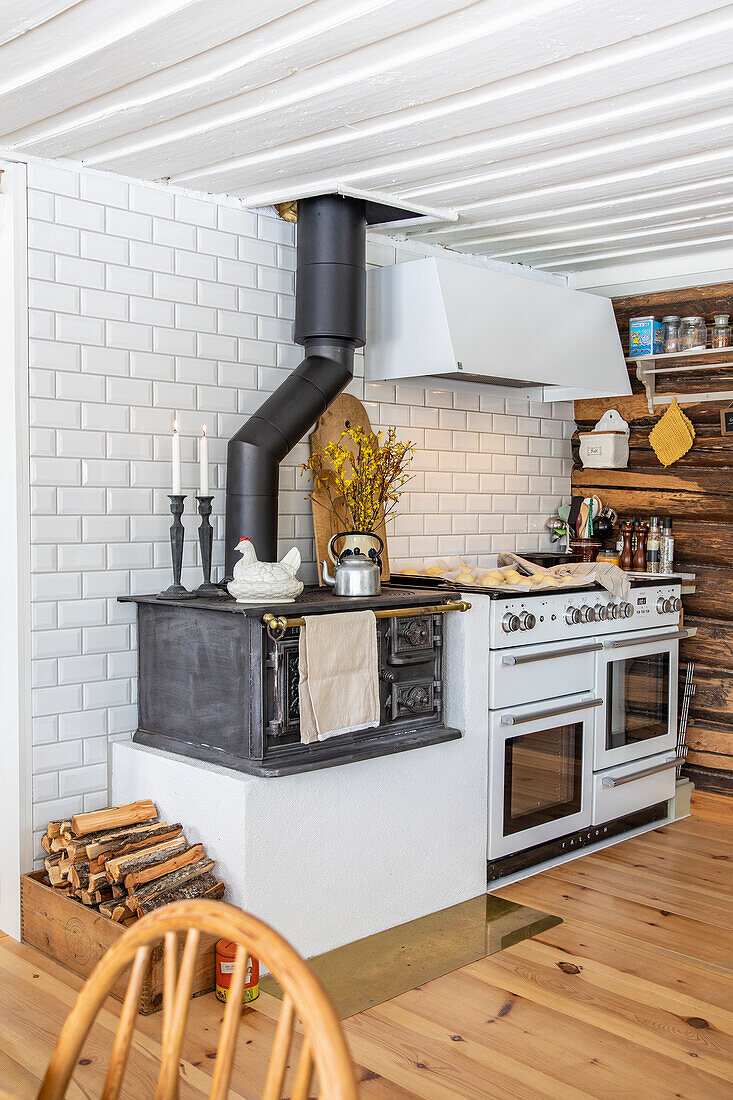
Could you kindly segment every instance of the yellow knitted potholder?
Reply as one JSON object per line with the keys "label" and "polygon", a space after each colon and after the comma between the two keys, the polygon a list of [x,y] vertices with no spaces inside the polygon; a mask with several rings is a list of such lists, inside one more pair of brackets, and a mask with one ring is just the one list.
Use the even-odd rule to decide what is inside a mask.
{"label": "yellow knitted potholder", "polygon": [[695,438],[695,430],[690,420],[683,412],[675,398],[651,431],[649,441],[661,464],[666,467],[676,461],[689,451]]}

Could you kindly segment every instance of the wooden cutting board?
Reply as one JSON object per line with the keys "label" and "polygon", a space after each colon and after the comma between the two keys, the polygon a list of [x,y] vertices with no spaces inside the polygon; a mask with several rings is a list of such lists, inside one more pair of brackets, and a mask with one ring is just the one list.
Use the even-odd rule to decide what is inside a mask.
{"label": "wooden cutting board", "polygon": [[[350,426],[361,426],[365,432],[372,432],[369,417],[362,403],[350,394],[340,394],[318,421],[310,438],[311,454],[322,450],[331,442],[338,442],[343,431]],[[333,572],[328,553],[328,546],[334,535],[347,529],[347,522],[338,520],[330,510],[316,501],[323,501],[326,505],[329,501],[323,488],[315,490],[316,500],[312,501],[316,556],[318,565],[319,585],[323,586],[321,571],[323,559],[329,561],[329,570]],[[388,581],[390,576],[386,528],[382,509],[381,519],[376,532],[384,542],[385,546],[382,556],[382,581]]]}

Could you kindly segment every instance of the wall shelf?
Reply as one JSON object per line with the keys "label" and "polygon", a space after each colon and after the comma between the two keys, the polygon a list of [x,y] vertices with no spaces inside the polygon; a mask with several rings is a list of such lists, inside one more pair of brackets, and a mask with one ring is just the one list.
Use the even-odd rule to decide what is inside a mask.
{"label": "wall shelf", "polygon": [[[725,362],[697,363],[686,365],[677,365],[679,361],[704,356],[724,356],[733,357],[733,348],[707,348],[681,352],[639,356],[626,356],[626,364],[636,364],[636,378],[644,385],[649,412],[653,414],[655,405],[670,404],[675,397],[679,404],[699,404],[733,400],[733,390],[717,391],[709,391],[702,393],[656,395],[656,375],[666,373],[690,373],[715,369],[733,368],[733,361]],[[672,365],[664,365],[671,361]]]}

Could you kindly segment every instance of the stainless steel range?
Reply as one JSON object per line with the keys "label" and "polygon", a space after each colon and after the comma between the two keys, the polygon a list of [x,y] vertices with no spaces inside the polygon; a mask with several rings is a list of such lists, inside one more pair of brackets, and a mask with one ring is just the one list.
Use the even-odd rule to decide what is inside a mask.
{"label": "stainless steel range", "polygon": [[667,818],[668,802],[675,791],[678,656],[681,604],[679,583],[661,578],[633,583],[628,601],[620,601],[598,587],[551,592],[511,594],[491,590],[489,638],[489,788],[488,881],[518,874],[582,848]]}

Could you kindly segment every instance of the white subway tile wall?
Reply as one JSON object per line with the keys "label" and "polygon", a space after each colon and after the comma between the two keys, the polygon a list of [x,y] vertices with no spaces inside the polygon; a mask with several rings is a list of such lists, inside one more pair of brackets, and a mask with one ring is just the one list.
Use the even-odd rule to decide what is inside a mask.
{"label": "white subway tile wall", "polygon": [[[227,199],[195,198],[158,186],[31,161],[28,167],[29,191],[33,655],[34,827],[38,837],[49,819],[103,806],[108,798],[107,741],[130,736],[136,725],[135,609],[116,600],[120,594],[157,592],[170,582],[168,487],[172,421],[177,417],[182,438],[186,542],[183,583],[195,587],[201,580],[196,534],[197,440],[204,423],[209,437],[214,511],[216,576],[221,574],[226,448],[228,439],[301,358],[292,341],[295,254],[293,228],[269,213],[254,213]],[[544,521],[570,493],[572,405],[534,405],[438,386],[364,384],[361,355],[350,391],[364,400],[374,427],[394,427],[417,446],[412,476],[392,530],[389,549],[393,559],[460,554],[472,561],[497,551],[544,547]],[[298,468],[309,452],[301,442],[282,465],[280,506],[281,555],[294,543],[303,554],[303,580],[315,581],[311,509]],[[381,240],[369,246],[370,262],[389,263],[412,258],[406,249]]]}

